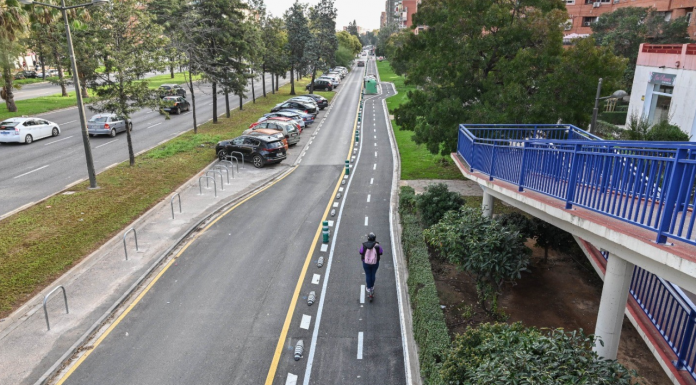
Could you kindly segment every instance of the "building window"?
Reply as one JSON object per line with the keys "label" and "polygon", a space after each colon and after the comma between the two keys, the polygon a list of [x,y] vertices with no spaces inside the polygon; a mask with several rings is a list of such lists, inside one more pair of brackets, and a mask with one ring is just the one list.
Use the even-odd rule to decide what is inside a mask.
{"label": "building window", "polygon": [[611,3],[612,0],[601,0],[601,3]]}
{"label": "building window", "polygon": [[595,23],[598,19],[598,17],[583,17],[582,26],[585,27],[590,27],[592,23]]}
{"label": "building window", "polygon": [[660,84],[653,84],[652,96],[651,101],[648,118],[650,124],[656,124],[663,120],[669,120],[669,115],[674,87]]}
{"label": "building window", "polygon": [[575,5],[575,0],[565,0],[566,4],[569,5]]}
{"label": "building window", "polygon": [[588,5],[586,4],[590,4],[590,5],[594,3],[594,0],[585,0],[585,4]]}

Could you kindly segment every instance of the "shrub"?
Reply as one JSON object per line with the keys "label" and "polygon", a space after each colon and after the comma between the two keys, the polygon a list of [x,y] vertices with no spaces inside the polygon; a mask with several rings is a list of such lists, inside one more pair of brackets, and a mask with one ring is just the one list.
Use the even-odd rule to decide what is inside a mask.
{"label": "shrub", "polygon": [[663,120],[651,127],[647,134],[645,139],[649,141],[689,141],[690,138],[689,135],[682,131],[677,125],[669,124],[669,121]]}
{"label": "shrub", "polygon": [[415,191],[412,187],[408,186],[401,187],[399,197],[400,195],[399,206],[399,213],[402,214],[406,212],[415,213],[416,207],[416,196]]}
{"label": "shrub", "polygon": [[573,384],[630,385],[637,375],[634,371],[630,371],[616,361],[600,359],[592,349],[594,345],[594,337],[585,335],[582,331],[566,332],[560,329],[543,331],[533,328],[526,328],[520,323],[510,324],[484,324],[474,328],[468,328],[465,333],[457,336],[443,363],[441,371],[442,382],[449,384]]}
{"label": "shrub", "polygon": [[627,120],[627,111],[615,111],[613,112],[603,112],[599,114],[599,119],[612,124],[617,125],[625,125]]}
{"label": "shrub", "polygon": [[425,191],[422,195],[417,197],[417,205],[418,211],[425,227],[429,227],[439,222],[446,213],[451,210],[457,210],[465,203],[464,199],[458,193],[449,191],[447,185],[443,183],[427,186]]}
{"label": "shrub", "polygon": [[578,246],[573,236],[569,233],[538,218],[534,218],[532,221],[532,226],[536,242],[535,246],[544,248],[544,262],[548,261],[548,252],[550,248],[558,251],[567,251],[572,248]]}
{"label": "shrub", "polygon": [[522,237],[526,239],[529,238],[534,238],[535,234],[535,230],[533,221],[526,216],[518,212],[510,212],[512,213],[502,214],[495,219],[503,226],[511,230],[519,232]]}

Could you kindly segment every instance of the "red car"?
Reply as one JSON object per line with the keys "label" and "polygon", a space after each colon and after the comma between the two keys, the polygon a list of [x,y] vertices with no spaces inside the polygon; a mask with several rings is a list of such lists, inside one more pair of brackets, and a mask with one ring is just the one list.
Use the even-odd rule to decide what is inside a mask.
{"label": "red car", "polygon": [[293,124],[300,134],[302,133],[302,127],[291,119],[286,117],[273,117],[267,119],[252,123],[249,127],[250,128],[256,127],[258,124],[269,121],[275,120]]}

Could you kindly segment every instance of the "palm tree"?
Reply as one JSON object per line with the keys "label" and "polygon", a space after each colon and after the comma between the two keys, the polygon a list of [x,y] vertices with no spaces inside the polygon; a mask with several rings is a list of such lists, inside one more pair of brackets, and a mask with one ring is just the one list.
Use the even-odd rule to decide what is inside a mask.
{"label": "palm tree", "polygon": [[0,91],[0,97],[6,101],[6,105],[9,112],[16,112],[17,108],[14,100],[13,87],[13,77],[12,70],[14,66],[14,62],[22,48],[17,41],[23,35],[26,30],[26,20],[25,13],[16,0],[0,0],[0,65],[4,82],[2,89]]}

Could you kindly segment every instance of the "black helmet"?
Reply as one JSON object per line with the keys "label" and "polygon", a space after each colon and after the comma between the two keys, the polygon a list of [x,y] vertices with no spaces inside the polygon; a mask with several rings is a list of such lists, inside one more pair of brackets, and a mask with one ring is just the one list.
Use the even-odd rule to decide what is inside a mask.
{"label": "black helmet", "polygon": [[374,233],[370,232],[367,237],[368,241],[374,242],[376,239],[376,235]]}

